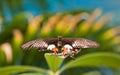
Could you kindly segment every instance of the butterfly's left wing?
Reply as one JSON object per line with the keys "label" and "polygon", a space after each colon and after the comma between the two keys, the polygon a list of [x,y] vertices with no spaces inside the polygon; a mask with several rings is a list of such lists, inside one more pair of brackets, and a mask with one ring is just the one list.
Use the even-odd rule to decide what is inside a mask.
{"label": "butterfly's left wing", "polygon": [[27,42],[21,45],[21,48],[24,49],[33,49],[42,50],[46,50],[47,49],[49,45],[54,44],[56,47],[57,41],[57,39],[55,38],[52,38],[48,39],[38,39]]}
{"label": "butterfly's left wing", "polygon": [[98,43],[87,39],[81,38],[65,38],[62,40],[64,45],[67,44],[71,45],[73,48],[79,48],[77,49],[84,48],[95,48],[99,47],[99,44]]}

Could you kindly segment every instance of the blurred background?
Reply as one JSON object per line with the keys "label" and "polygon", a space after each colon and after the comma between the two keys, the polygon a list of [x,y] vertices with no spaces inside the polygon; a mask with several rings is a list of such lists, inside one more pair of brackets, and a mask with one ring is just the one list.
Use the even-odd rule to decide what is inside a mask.
{"label": "blurred background", "polygon": [[[120,10],[120,1],[118,0],[66,0],[0,0],[0,68],[8,66],[23,65],[27,65],[39,67],[46,69],[48,69],[48,66],[45,60],[44,55],[45,52],[38,52],[37,50],[23,51],[20,47],[21,44],[30,40],[40,38],[52,37],[56,38],[59,34],[60,35],[64,37],[80,37],[89,39],[94,40],[100,43],[100,47],[96,49],[84,49],[77,55],[74,57],[79,57],[79,56],[91,53],[100,52],[109,52],[113,53],[118,54],[120,53]],[[110,68],[100,66],[102,67],[86,67],[70,69],[68,71],[64,71],[61,75],[68,75],[73,74],[71,75],[76,75],[76,70],[78,74],[79,71],[81,75],[120,75],[120,69],[114,70]],[[68,58],[63,62],[66,63],[68,62],[72,59]],[[71,71],[71,73],[68,72]]]}

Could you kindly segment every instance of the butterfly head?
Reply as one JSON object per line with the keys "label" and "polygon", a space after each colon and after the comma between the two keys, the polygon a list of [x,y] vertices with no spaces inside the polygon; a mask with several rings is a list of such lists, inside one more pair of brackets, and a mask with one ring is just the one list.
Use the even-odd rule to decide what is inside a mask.
{"label": "butterfly head", "polygon": [[60,47],[62,46],[62,37],[60,36],[58,36],[58,39],[57,46]]}
{"label": "butterfly head", "polygon": [[58,47],[61,47],[62,46],[62,42],[60,41],[58,41],[57,44]]}

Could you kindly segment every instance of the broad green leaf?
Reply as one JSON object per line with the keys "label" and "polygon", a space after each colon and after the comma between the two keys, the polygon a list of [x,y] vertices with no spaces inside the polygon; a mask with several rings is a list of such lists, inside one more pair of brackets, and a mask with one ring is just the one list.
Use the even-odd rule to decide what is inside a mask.
{"label": "broad green leaf", "polygon": [[45,74],[37,73],[25,73],[21,74],[18,75],[43,75]]}
{"label": "broad green leaf", "polygon": [[60,72],[62,72],[62,71],[70,68],[79,67],[89,66],[93,67],[106,66],[113,68],[117,68],[120,67],[120,55],[112,53],[94,53],[90,54],[87,54],[80,57],[76,58],[77,59],[73,61],[73,60],[68,63],[60,69]]}
{"label": "broad green leaf", "polygon": [[28,66],[11,66],[7,67],[4,67],[0,68],[0,74],[3,75],[8,75],[17,73],[29,71],[33,71],[43,74],[48,74],[48,71],[40,68]]}
{"label": "broad green leaf", "polygon": [[103,75],[98,71],[89,71],[91,72],[87,72],[81,75]]}
{"label": "broad green leaf", "polygon": [[50,69],[54,72],[56,72],[62,63],[65,58],[66,57],[62,56],[54,55],[50,53],[46,53],[45,56],[47,62]]}

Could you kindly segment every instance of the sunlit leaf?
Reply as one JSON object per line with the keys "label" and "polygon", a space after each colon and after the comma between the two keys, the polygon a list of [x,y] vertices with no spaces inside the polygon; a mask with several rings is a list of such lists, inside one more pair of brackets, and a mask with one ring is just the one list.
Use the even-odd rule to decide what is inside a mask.
{"label": "sunlit leaf", "polygon": [[18,75],[48,75],[50,74],[40,73],[25,73],[21,74]]}
{"label": "sunlit leaf", "polygon": [[61,15],[59,14],[57,14],[49,18],[48,22],[46,23],[45,24],[41,29],[40,31],[40,35],[46,36],[49,35],[55,26],[56,23],[59,22],[59,21],[61,17]]}
{"label": "sunlit leaf", "polygon": [[96,9],[92,14],[86,21],[81,24],[80,24],[79,28],[78,26],[79,32],[77,32],[81,34],[83,32],[85,34],[86,34],[93,24],[98,16],[100,16],[100,15],[102,11],[100,9]]}
{"label": "sunlit leaf", "polygon": [[[102,37],[103,40],[108,40],[116,36],[120,33],[120,26],[116,26],[118,27],[111,28],[107,30],[105,30],[107,31],[103,33],[100,37]],[[111,33],[112,33],[112,34],[111,35]]]}
{"label": "sunlit leaf", "polygon": [[98,71],[89,71],[91,72],[87,72],[81,75],[103,75]]}
{"label": "sunlit leaf", "polygon": [[31,71],[35,71],[35,72],[47,74],[48,72],[48,71],[40,68],[28,66],[11,66],[7,67],[4,67],[0,68],[0,74],[3,75],[7,75],[19,73],[24,72]]}
{"label": "sunlit leaf", "polygon": [[5,43],[1,45],[1,50],[5,53],[6,61],[9,63],[11,63],[13,59],[12,48],[10,43]]}
{"label": "sunlit leaf", "polygon": [[65,58],[64,56],[59,56],[47,53],[46,52],[45,57],[50,69],[54,72],[56,72],[62,63]]}
{"label": "sunlit leaf", "polygon": [[116,68],[120,67],[120,55],[119,55],[112,53],[94,53],[90,54],[84,55],[83,56],[76,58],[77,59],[68,63],[64,66],[61,68],[61,71],[65,70],[70,68],[79,67],[89,66],[94,67],[107,66],[112,68]]}
{"label": "sunlit leaf", "polygon": [[29,21],[29,22],[26,32],[26,37],[24,37],[28,40],[34,37],[35,37],[35,35],[40,27],[41,23],[43,19],[43,17],[41,16],[37,16],[33,18]]}
{"label": "sunlit leaf", "polygon": [[92,32],[95,33],[102,29],[105,25],[105,23],[107,23],[112,16],[112,14],[107,14],[103,16],[97,21],[96,21],[92,27]]}

